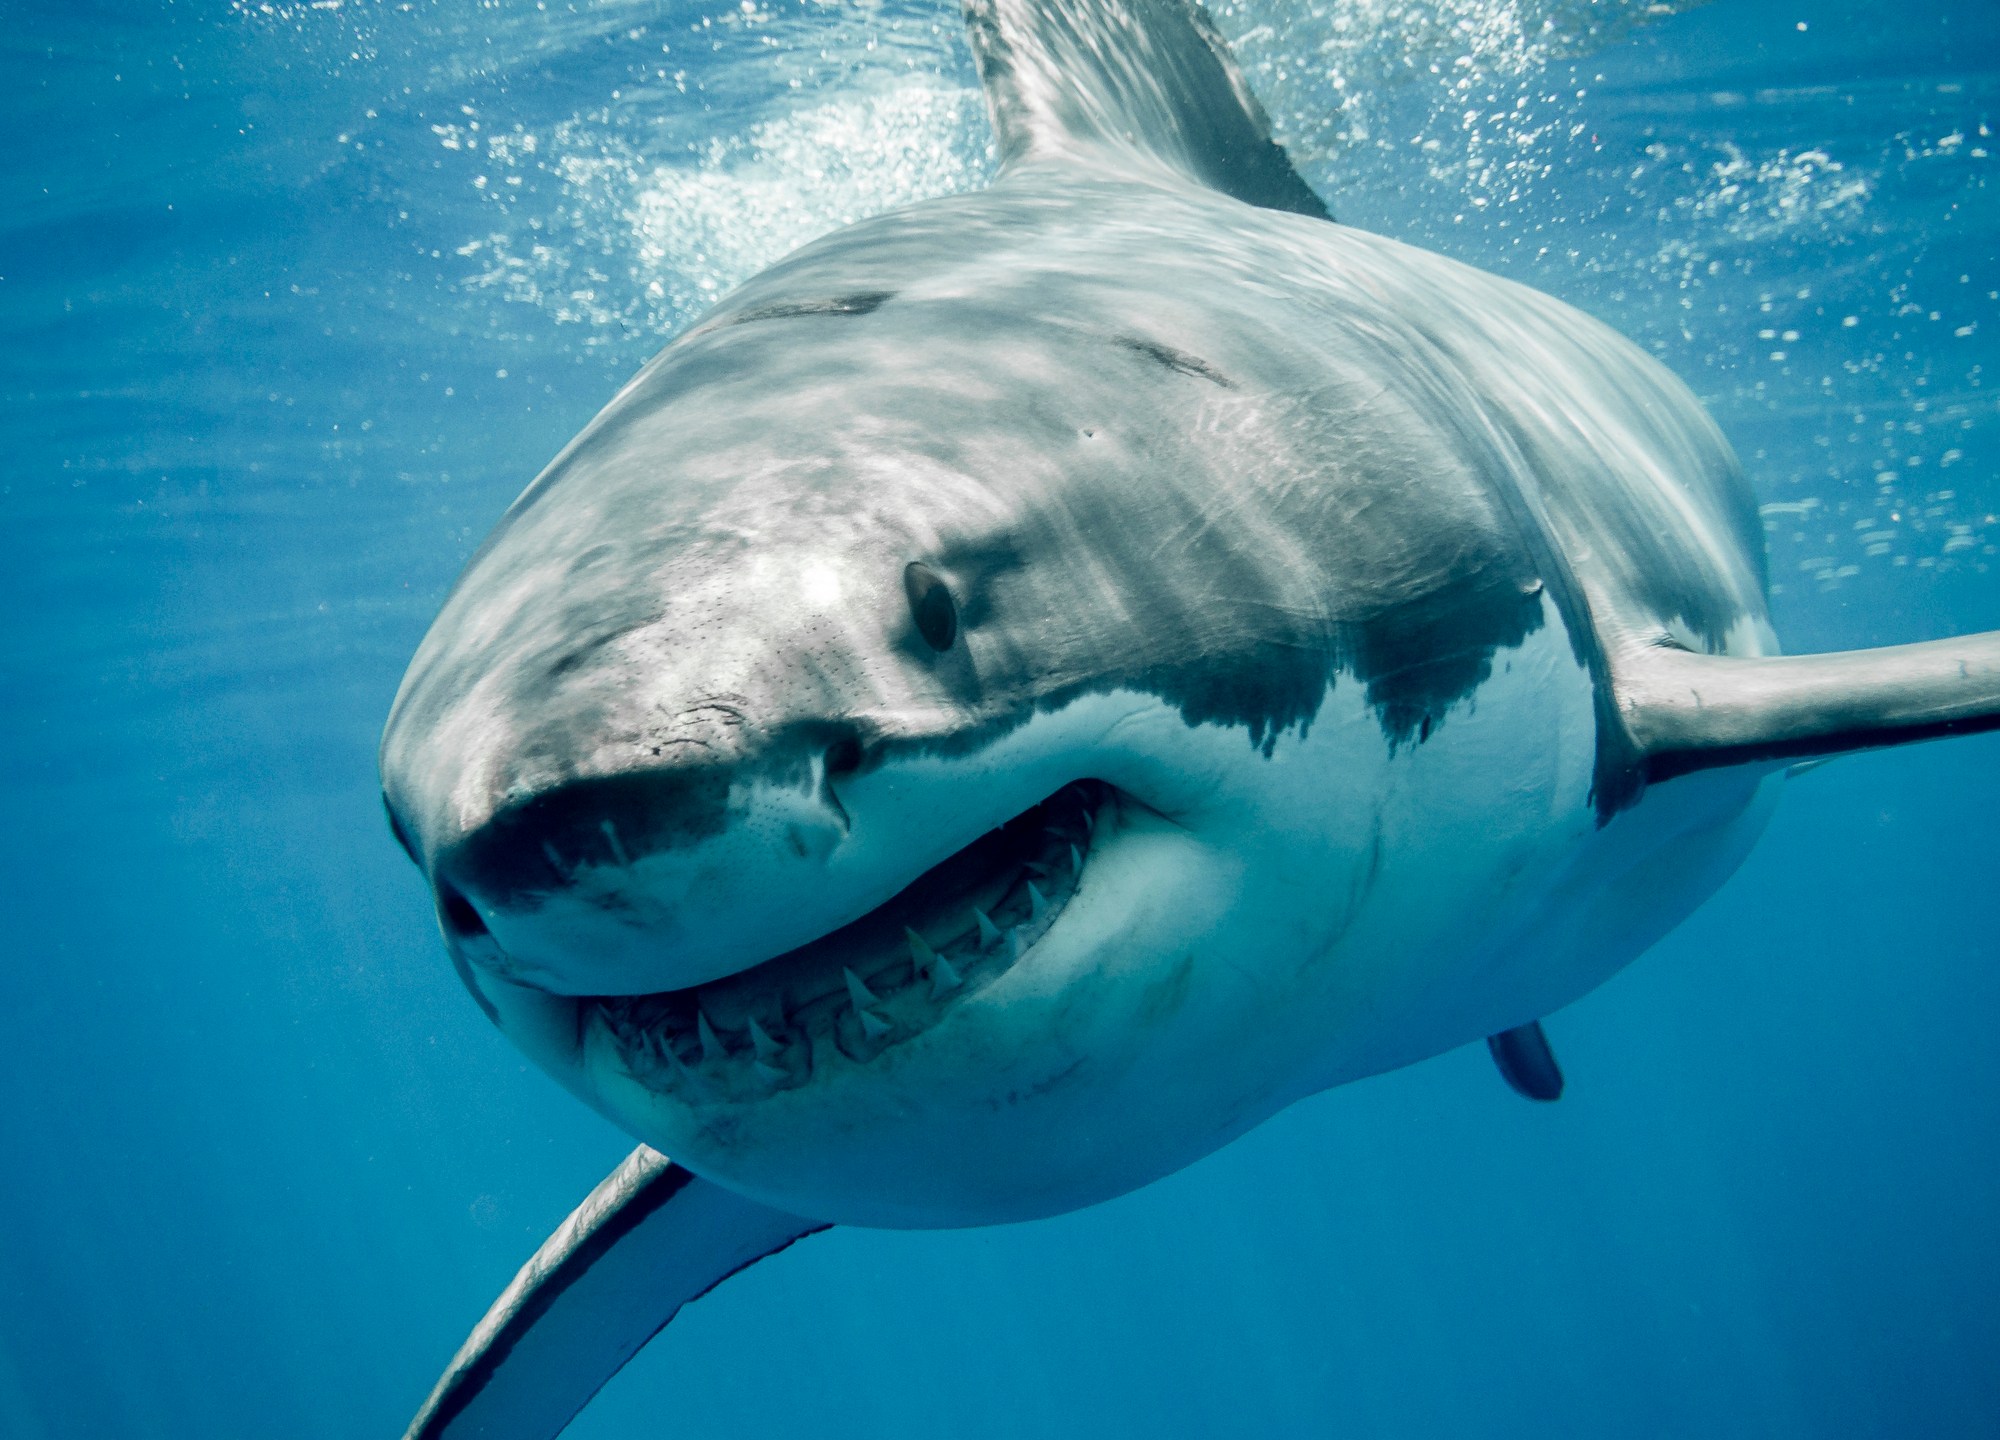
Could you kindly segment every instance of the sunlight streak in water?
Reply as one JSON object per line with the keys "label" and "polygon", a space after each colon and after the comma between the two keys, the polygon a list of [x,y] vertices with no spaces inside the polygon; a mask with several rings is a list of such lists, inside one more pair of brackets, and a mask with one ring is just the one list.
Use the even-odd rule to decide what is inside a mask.
{"label": "sunlight streak in water", "polygon": [[742,281],[810,240],[856,220],[926,197],[970,188],[987,178],[979,95],[920,76],[758,120],[738,135],[716,137],[694,163],[651,163],[626,141],[574,119],[557,125],[546,148],[532,136],[488,142],[488,154],[499,169],[540,165],[558,181],[559,208],[577,224],[571,245],[551,244],[531,225],[524,236],[506,183],[484,186],[510,223],[470,242],[459,250],[479,267],[462,284],[545,309],[556,321],[597,327],[630,325],[662,335],[685,323]]}
{"label": "sunlight streak in water", "polygon": [[[1882,206],[1880,193],[1970,194],[1985,184],[1992,97],[1974,80],[1925,84],[1897,76],[1828,77],[1807,59],[1776,88],[1745,88],[1727,55],[1692,58],[1674,39],[1720,14],[1696,0],[1215,0],[1209,6],[1298,166],[1342,218],[1514,276],[1606,318],[1685,376],[1729,428],[1762,495],[1817,518],[1769,525],[1776,586],[1828,591],[1872,574],[1985,570],[1997,552],[1988,474],[1996,465],[1980,344],[2000,310],[1972,263],[1934,264],[1930,215]],[[335,73],[373,74],[403,90],[339,137],[357,151],[407,134],[429,151],[391,184],[425,189],[409,206],[474,328],[574,354],[642,355],[685,327],[736,284],[800,245],[853,220],[991,179],[990,132],[950,0],[629,0],[560,10],[521,0],[438,0],[412,5],[236,2],[242,24],[276,31]],[[1645,46],[1681,67],[1654,78]]]}

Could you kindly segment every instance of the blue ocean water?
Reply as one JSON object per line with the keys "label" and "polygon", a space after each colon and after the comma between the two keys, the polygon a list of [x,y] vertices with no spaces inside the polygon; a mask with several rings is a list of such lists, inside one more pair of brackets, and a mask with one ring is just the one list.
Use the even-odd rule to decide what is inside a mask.
{"label": "blue ocean water", "polygon": [[[0,746],[9,778],[0,802],[0,1437],[392,1436],[513,1269],[631,1143],[530,1069],[467,1002],[436,941],[427,895],[382,825],[372,747],[403,665],[453,576],[508,500],[644,359],[735,281],[836,223],[989,176],[985,118],[948,0],[459,0],[13,4],[0,40],[0,527]],[[959,1233],[832,1232],[750,1272],[690,1309],[574,1426],[575,1436],[1858,1436],[2000,1432],[2000,738],[1845,759],[1795,781],[1751,862],[1698,916],[1609,986],[1549,1021],[1571,1088],[1550,1108],[1515,1100],[1477,1048],[1310,1100],[1200,1165],[1125,1199],[1046,1223]],[[1341,217],[1528,281],[1613,322],[1687,377],[1736,444],[1766,506],[1779,632],[1793,650],[1889,643],[2000,625],[2000,12],[1985,0],[1639,3],[1634,0],[1242,0],[1215,10],[1294,153]]]}

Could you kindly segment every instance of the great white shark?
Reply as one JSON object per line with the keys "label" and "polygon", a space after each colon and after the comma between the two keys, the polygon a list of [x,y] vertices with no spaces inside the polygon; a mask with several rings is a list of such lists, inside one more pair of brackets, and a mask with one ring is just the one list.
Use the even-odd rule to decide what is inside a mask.
{"label": "great white shark", "polygon": [[546,1440],[690,1297],[825,1225],[972,1226],[1049,1215],[1115,1196],[1189,1164],[1304,1096],[1485,1038],[1516,1089],[1552,1100],[1563,1078],[1536,1021],[1601,984],[1694,909],[1744,859],[1797,760],[2000,726],[2000,633],[1827,656],[1779,656],[1755,502],[1728,444],[1683,384],[1629,341],[1550,296],[1336,222],[1290,165],[1216,30],[1189,0],[964,0],[1002,164],[992,188],[899,209],[815,241],[745,284],[654,358],[517,499],[459,580],[407,671],[380,748],[391,826],[428,878],[456,970],[487,1016],[561,1084],[644,1143],[541,1249],[463,1347],[408,1434]]}

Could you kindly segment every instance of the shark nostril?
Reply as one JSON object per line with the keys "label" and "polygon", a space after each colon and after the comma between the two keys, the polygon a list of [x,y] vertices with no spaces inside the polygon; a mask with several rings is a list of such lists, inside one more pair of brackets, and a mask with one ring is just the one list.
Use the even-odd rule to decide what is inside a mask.
{"label": "shark nostril", "polygon": [[839,777],[851,774],[859,769],[862,757],[861,746],[856,738],[850,735],[838,738],[828,746],[824,756],[825,773],[830,777]]}
{"label": "shark nostril", "polygon": [[824,779],[821,788],[821,799],[837,818],[843,834],[852,829],[851,818],[833,783],[856,773],[861,767],[863,752],[859,740],[851,734],[838,736],[829,744],[823,754]]}
{"label": "shark nostril", "polygon": [[463,894],[448,884],[440,882],[438,890],[439,911],[448,932],[454,939],[469,940],[484,937],[490,933],[487,926],[476,910]]}

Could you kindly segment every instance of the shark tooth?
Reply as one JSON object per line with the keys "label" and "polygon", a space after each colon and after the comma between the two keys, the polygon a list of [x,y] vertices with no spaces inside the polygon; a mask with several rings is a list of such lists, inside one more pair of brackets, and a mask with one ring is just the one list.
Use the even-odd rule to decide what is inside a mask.
{"label": "shark tooth", "polygon": [[749,1036],[758,1062],[771,1062],[779,1052],[779,1047],[753,1016],[748,1019]]}
{"label": "shark tooth", "polygon": [[971,909],[978,928],[979,945],[982,950],[991,950],[1002,942],[1001,933],[986,912],[979,907],[975,906]]}
{"label": "shark tooth", "polygon": [[704,1012],[697,1010],[697,1031],[701,1047],[703,1062],[709,1062],[724,1058],[727,1052]]}
{"label": "shark tooth", "polygon": [[962,983],[961,977],[943,955],[934,956],[934,963],[931,973],[931,998],[936,999],[957,989]]}
{"label": "shark tooth", "polygon": [[1019,927],[1011,927],[1003,933],[1002,957],[1008,964],[1020,959],[1021,947],[1019,937]]}
{"label": "shark tooth", "polygon": [[758,1078],[771,1085],[775,1085],[789,1078],[784,1070],[761,1059],[753,1061],[752,1068]]}
{"label": "shark tooth", "polygon": [[1046,878],[1051,872],[1051,867],[1045,863],[1036,861],[1026,862],[1023,868],[1029,873],[1039,877]]}
{"label": "shark tooth", "polygon": [[843,967],[843,973],[850,1000],[855,1010],[861,1012],[879,1003],[879,999],[850,967]]}
{"label": "shark tooth", "polygon": [[677,1081],[692,1082],[695,1078],[692,1072],[681,1059],[671,1042],[662,1037],[659,1047],[659,1052],[666,1062],[669,1069]]}
{"label": "shark tooth", "polygon": [[1086,832],[1094,835],[1095,812],[1088,808],[1081,811],[1081,816]]}
{"label": "shark tooth", "polygon": [[869,1010],[857,1007],[856,1013],[863,1031],[867,1038],[872,1040],[881,1038],[890,1031],[890,1024]]}
{"label": "shark tooth", "polygon": [[1080,876],[1081,866],[1081,856],[1078,847],[1073,843],[1068,846],[1068,853],[1073,876]]}
{"label": "shark tooth", "polygon": [[662,1046],[668,1060],[673,1079],[692,1098],[704,1101],[713,1100],[716,1096],[716,1088],[710,1077],[683,1061],[670,1043]]}
{"label": "shark tooth", "polygon": [[1046,899],[1040,890],[1032,881],[1027,881],[1026,888],[1030,904],[1030,923],[1041,920],[1047,913],[1048,907]]}
{"label": "shark tooth", "polygon": [[911,927],[905,927],[905,934],[908,947],[916,971],[920,975],[928,971],[939,959],[937,953],[923,937]]}
{"label": "shark tooth", "polygon": [[609,819],[600,821],[600,829],[605,836],[614,858],[620,866],[629,868],[631,862],[613,821]]}

